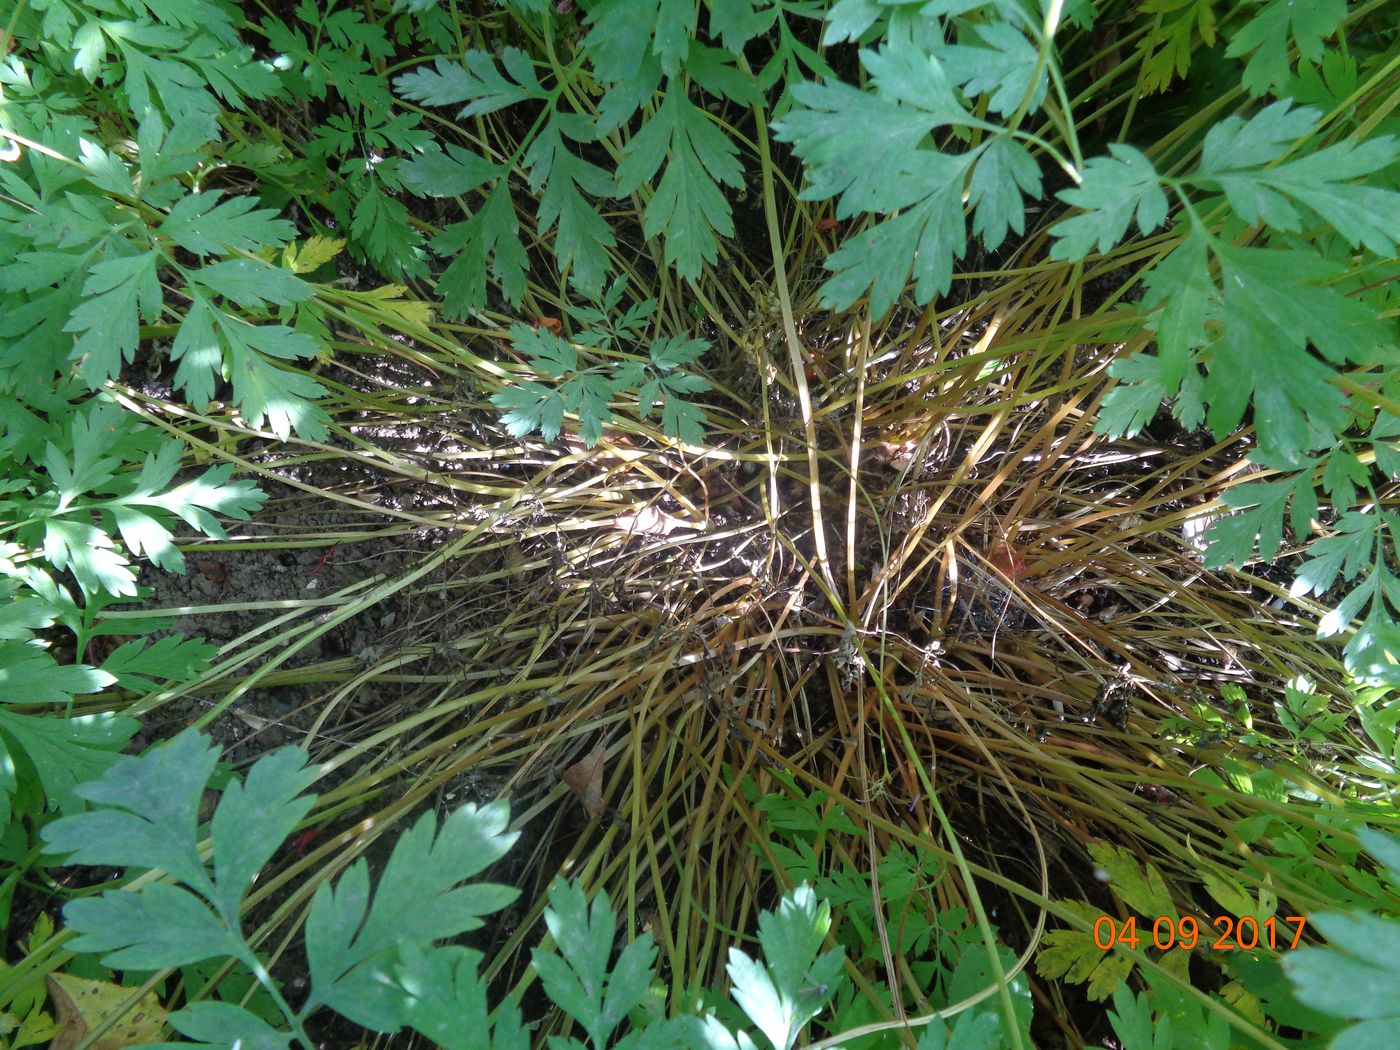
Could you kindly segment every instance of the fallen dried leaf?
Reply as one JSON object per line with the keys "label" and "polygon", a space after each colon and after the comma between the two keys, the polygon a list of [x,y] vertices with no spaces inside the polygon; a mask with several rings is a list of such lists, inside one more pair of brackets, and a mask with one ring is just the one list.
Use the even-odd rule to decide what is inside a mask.
{"label": "fallen dried leaf", "polygon": [[195,560],[194,565],[196,570],[209,581],[220,586],[225,585],[229,579],[229,570],[225,563],[209,560]]}
{"label": "fallen dried leaf", "polygon": [[95,666],[101,666],[118,648],[137,637],[130,635],[97,635],[90,640],[87,650],[87,662]]}
{"label": "fallen dried leaf", "polygon": [[563,772],[561,779],[583,806],[589,820],[599,820],[606,811],[606,803],[603,794],[603,772],[605,753],[602,745],[598,744],[586,756]]}
{"label": "fallen dried leaf", "polygon": [[1024,575],[1027,569],[1027,565],[1015,548],[1008,543],[1002,542],[989,555],[988,560],[998,571],[1008,578],[1014,580]]}
{"label": "fallen dried leaf", "polygon": [[660,510],[653,506],[647,506],[635,511],[629,511],[618,515],[614,520],[614,526],[625,533],[638,535],[665,536],[678,529],[698,530],[700,526]]}

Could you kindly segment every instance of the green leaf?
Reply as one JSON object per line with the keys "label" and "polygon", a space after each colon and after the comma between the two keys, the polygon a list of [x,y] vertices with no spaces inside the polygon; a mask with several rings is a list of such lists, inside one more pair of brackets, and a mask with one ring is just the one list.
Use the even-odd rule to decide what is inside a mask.
{"label": "green leaf", "polygon": [[805,44],[792,30],[786,17],[786,11],[780,10],[776,24],[778,40],[773,55],[756,75],[756,86],[764,94],[781,82],[785,87],[772,111],[774,117],[781,117],[792,108],[792,85],[797,85],[805,76],[812,76],[823,82],[835,82],[840,78],[822,53]]}
{"label": "green leaf", "polygon": [[74,694],[97,692],[117,681],[112,675],[83,664],[60,665],[45,651],[32,644],[7,641],[0,644],[0,695],[4,702],[22,704],[68,703]]}
{"label": "green leaf", "polygon": [[[1317,128],[1320,116],[1317,111],[1306,107],[1293,108],[1292,100],[1284,99],[1270,105],[1247,119],[1233,115],[1211,126],[1203,142],[1200,163],[1193,178],[1209,178],[1227,189],[1236,183],[1248,185],[1254,178],[1269,178],[1266,166],[1289,153],[1295,142],[1312,134]],[[1238,208],[1239,204],[1233,196],[1230,201]]]}
{"label": "green leaf", "polygon": [[302,793],[319,777],[318,769],[307,766],[308,756],[298,748],[286,747],[262,756],[249,771],[245,782],[233,780],[226,788],[215,811],[210,828],[214,852],[215,903],[222,915],[231,918],[238,914],[239,904],[260,869],[265,865],[310,809],[314,799]]}
{"label": "green leaf", "polygon": [[636,78],[649,54],[659,60],[661,71],[669,77],[677,74],[696,34],[696,5],[690,0],[602,0],[589,6],[585,20],[590,29],[583,43],[599,79],[607,83],[619,83]]}
{"label": "green leaf", "polygon": [[54,569],[71,571],[84,592],[89,595],[104,592],[117,596],[134,596],[136,592],[135,575],[128,560],[121,554],[112,538],[103,530],[80,522],[59,518],[50,518],[44,522],[43,554]]}
{"label": "green leaf", "polygon": [[192,1046],[205,1050],[226,1050],[231,1044],[243,1050],[288,1050],[292,1044],[292,1033],[279,1032],[244,1008],[228,1002],[203,1001],[191,1003],[168,1018],[170,1025],[190,1041],[152,1045],[146,1050],[187,1050]]}
{"label": "green leaf", "polygon": [[1400,581],[1389,568],[1384,535],[1400,529],[1400,518],[1385,511],[1349,511],[1338,519],[1331,534],[1314,541],[1293,585],[1293,593],[1324,593],[1340,574],[1349,581],[1364,573],[1362,580],[1318,624],[1318,637],[1327,637],[1344,631],[1365,608],[1364,620],[1343,649],[1347,670],[1368,685],[1400,685],[1400,629],[1394,616],[1400,608]]}
{"label": "green leaf", "polygon": [[685,334],[678,334],[657,339],[650,346],[649,355],[653,365],[663,370],[671,370],[693,364],[710,349],[710,345],[705,339],[690,338]]}
{"label": "green leaf", "polygon": [[215,318],[220,339],[227,351],[234,395],[242,413],[251,425],[260,427],[265,419],[270,429],[282,440],[286,440],[292,430],[311,440],[321,440],[326,434],[327,413],[314,401],[326,390],[307,374],[280,368],[267,361],[264,355],[288,360],[313,356],[318,348],[310,338],[283,325],[252,325],[220,312]]}
{"label": "green leaf", "polygon": [[1093,251],[1106,252],[1121,241],[1133,218],[1144,235],[1150,234],[1165,222],[1168,211],[1168,200],[1159,183],[1159,178],[1150,160],[1136,148],[1122,143],[1113,143],[1108,146],[1111,157],[1095,157],[1086,162],[1080,186],[1056,194],[1066,203],[1083,209],[1083,213],[1060,221],[1049,231],[1057,240],[1050,251],[1053,259],[1077,261]]}
{"label": "green leaf", "polygon": [[[985,943],[974,942],[962,947],[946,989],[946,1000],[952,1004],[974,996],[984,989],[996,985],[997,975]],[[1019,1042],[1023,1045],[1032,1045],[1029,1028],[1033,1011],[1033,1004],[1029,982],[1025,976],[1018,974],[1009,978],[1006,990],[1011,1000],[1013,1021],[1020,1035]],[[1018,1040],[1008,1028],[999,1003],[988,1001],[979,1005],[973,1012],[986,1014],[991,1030],[991,1046],[1002,1047],[1014,1045]],[[1002,974],[1010,973],[1016,965],[1016,955],[1003,944],[995,945]]]}
{"label": "green leaf", "polygon": [[[10,798],[17,786],[13,771],[23,763],[31,765],[50,803],[64,814],[76,813],[83,807],[75,789],[81,782],[103,775],[119,757],[119,753],[139,728],[139,723],[128,717],[108,713],[74,716],[18,715],[0,707],[0,768],[11,771],[9,776],[0,776],[0,809],[8,815]],[[6,657],[0,653],[0,666]]]}
{"label": "green leaf", "polygon": [[[794,151],[805,163],[808,186],[802,198],[819,200],[840,196],[837,218],[846,219],[860,211],[889,211],[909,206],[928,194],[928,188],[905,183],[889,184],[899,173],[912,169],[930,171],[919,148],[932,129],[965,121],[967,116],[938,60],[920,53],[910,45],[892,42],[881,52],[862,50],[861,59],[879,93],[873,94],[842,83],[795,85],[791,90],[795,105],[788,115],[773,124],[778,140],[793,143]],[[944,159],[944,171],[951,170],[952,159]],[[961,181],[954,195],[961,199]]]}
{"label": "green leaf", "polygon": [[1335,33],[1346,16],[1346,0],[1310,0],[1306,3],[1298,3],[1293,0],[1271,0],[1234,35],[1225,53],[1229,57],[1249,56],[1241,83],[1255,96],[1285,88],[1290,76],[1289,39],[1291,35],[1303,57],[1313,62],[1320,61],[1324,50],[1323,41]]}
{"label": "green leaf", "polygon": [[512,437],[523,438],[539,430],[546,442],[554,442],[562,429],[565,407],[562,396],[554,389],[533,381],[525,381],[504,389],[491,397],[491,402],[502,414],[502,421]]}
{"label": "green leaf", "polygon": [[[1261,559],[1272,563],[1282,545],[1285,510],[1290,500],[1310,517],[1316,510],[1315,498],[1309,501],[1308,496],[1313,491],[1311,478],[1305,472],[1282,480],[1266,482],[1253,482],[1227,490],[1221,497],[1222,503],[1238,512],[1212,522],[1206,533],[1207,545],[1203,560],[1207,568],[1219,568],[1231,564],[1242,567],[1252,559],[1257,541]],[[1305,534],[1306,526],[1299,534]]]}
{"label": "green leaf", "polygon": [[1321,595],[1331,588],[1340,573],[1348,582],[1373,564],[1381,521],[1374,515],[1360,511],[1351,511],[1342,515],[1333,526],[1332,534],[1316,539],[1309,547],[1308,559],[1299,572],[1293,588],[1294,592],[1301,594],[1313,593]]}
{"label": "green leaf", "polygon": [[402,170],[402,179],[406,188],[419,195],[438,197],[456,196],[474,190],[498,177],[502,172],[501,166],[492,162],[477,154],[449,143],[445,153],[436,148],[415,156]]}
{"label": "green leaf", "polygon": [[65,451],[51,442],[47,443],[40,462],[48,473],[59,498],[56,510],[61,514],[76,500],[90,492],[106,487],[122,464],[120,458],[103,454],[108,450],[108,444],[118,425],[109,412],[100,411],[99,402],[90,402],[72,414],[69,431],[72,449]]}
{"label": "green leaf", "polygon": [[255,762],[245,785],[230,787],[216,810],[213,824],[216,873],[228,883],[215,885],[199,853],[199,808],[218,755],[206,737],[189,730],[139,757],[120,757],[97,781],[83,785],[77,792],[100,809],[51,822],[42,833],[52,851],[69,856],[69,862],[165,870],[192,889],[152,881],[135,892],[116,891],[69,902],[64,911],[69,925],[81,935],[72,943],[77,950],[107,953],[104,962],[115,967],[153,970],[231,955],[247,960],[250,954],[237,927],[237,904],[249,882],[311,800],[292,797],[311,780],[304,753],[290,748]]}
{"label": "green leaf", "polygon": [[1156,331],[1160,372],[1158,377],[1165,397],[1175,397],[1194,362],[1193,352],[1207,342],[1206,320],[1211,307],[1218,302],[1219,295],[1210,273],[1205,237],[1194,228],[1190,235],[1148,274],[1143,305],[1158,312],[1150,324]]}
{"label": "green leaf", "polygon": [[1331,361],[1366,362],[1376,342],[1373,313],[1367,306],[1319,283],[1338,273],[1335,265],[1308,251],[1228,247],[1218,242],[1215,248],[1221,267],[1225,312],[1223,328],[1204,391],[1210,405],[1207,421],[1218,436],[1237,427],[1252,393],[1254,402],[1254,419],[1262,450],[1271,456],[1292,464],[1300,453],[1322,441],[1316,434],[1340,434],[1348,424],[1345,400],[1331,381],[1334,370],[1307,351],[1309,341]]}
{"label": "green leaf", "polygon": [[45,827],[43,835],[53,853],[67,854],[69,863],[163,869],[204,893],[213,888],[198,851],[197,825],[201,797],[217,759],[217,751],[203,735],[188,729],[168,742],[152,748],[139,758],[123,756],[98,780],[80,786],[78,795],[105,808],[55,821]]}
{"label": "green leaf", "polygon": [[[1285,974],[1281,958],[1261,955],[1257,957],[1238,952],[1232,960],[1231,969],[1239,982],[1248,993],[1263,1004],[1270,1019],[1282,1025],[1325,1036],[1334,1034],[1345,1026],[1345,1022],[1334,1019],[1323,1013],[1303,1005],[1296,997],[1293,989]],[[1291,957],[1294,952],[1289,952],[1285,957]]]}
{"label": "green leaf", "polygon": [[136,255],[95,263],[82,289],[83,299],[64,326],[65,331],[79,333],[70,355],[80,362],[80,373],[92,386],[118,374],[123,362],[131,362],[139,342],[139,320],[155,321],[164,304],[157,274],[158,252],[151,250]]}
{"label": "green leaf", "polygon": [[[194,66],[214,93],[234,109],[247,110],[247,99],[264,99],[279,94],[281,82],[265,63],[254,58],[250,48],[240,46],[230,47],[205,33],[194,37],[183,52],[184,59]],[[217,10],[213,5],[193,4],[186,10]],[[203,26],[208,27],[208,20],[199,22]]]}
{"label": "green leaf", "polygon": [[498,283],[505,298],[513,304],[519,302],[525,291],[528,258],[519,237],[519,224],[506,179],[501,178],[482,206],[468,221],[450,225],[433,241],[432,248],[441,255],[458,255],[438,280],[438,291],[443,300],[444,316],[462,321],[486,305],[486,282],[488,273]]}
{"label": "green leaf", "polygon": [[[1400,627],[1396,621],[1396,610],[1400,608],[1400,581],[1384,567],[1377,567],[1356,592],[1371,602],[1365,618],[1344,648],[1344,665],[1348,673],[1367,686],[1400,686]],[[1348,612],[1340,606],[1319,623],[1318,634],[1324,635],[1324,627],[1331,628],[1330,617],[1336,622],[1347,623],[1355,610]],[[1345,620],[1339,613],[1347,612]]]}
{"label": "green leaf", "polygon": [[[231,482],[232,465],[213,467],[182,484],[167,488],[181,465],[184,449],[177,441],[162,442],[158,452],[148,455],[128,492],[103,502],[100,508],[113,514],[125,540],[134,552],[143,552],[158,564],[173,571],[184,571],[184,556],[168,542],[169,533],[166,525],[177,516],[192,527],[216,539],[224,538],[225,533],[214,513],[246,521],[262,504],[265,495],[250,481]],[[159,529],[161,546],[154,545],[150,532]]]}
{"label": "green leaf", "polygon": [[1371,476],[1371,466],[1362,463],[1356,454],[1344,447],[1336,447],[1325,457],[1322,484],[1329,496],[1334,509],[1340,511],[1348,509],[1356,502],[1357,488],[1363,488],[1369,484]]}
{"label": "green leaf", "polygon": [[461,64],[438,58],[431,70],[421,67],[396,78],[393,85],[401,96],[426,105],[441,106],[467,102],[457,115],[459,119],[492,113],[511,105],[532,99],[546,99],[550,95],[540,85],[529,56],[518,48],[508,47],[502,52],[501,63],[510,80],[497,69],[495,57],[485,52],[473,50],[465,52]]}
{"label": "green leaf", "polygon": [[615,391],[613,380],[601,375],[584,372],[570,378],[560,387],[558,392],[567,408],[578,415],[580,422],[579,434],[586,447],[593,448],[602,436],[602,427],[613,418],[609,403]]}
{"label": "green leaf", "polygon": [[1385,867],[1396,883],[1400,886],[1400,836],[1371,828],[1362,828],[1357,831],[1357,835],[1363,847]]}
{"label": "green leaf", "polygon": [[1291,79],[1285,94],[1300,103],[1313,106],[1325,111],[1344,106],[1346,100],[1354,94],[1360,81],[1357,56],[1328,48],[1319,64],[1300,63],[1296,78]]}
{"label": "green leaf", "polygon": [[151,642],[139,639],[124,643],[102,662],[102,672],[113,677],[122,688],[144,693],[156,691],[160,681],[183,681],[192,678],[207,667],[218,648],[200,639],[188,639],[170,635]]}
{"label": "green leaf", "polygon": [[701,407],[676,397],[662,397],[661,422],[663,433],[695,447],[705,443],[705,427],[708,417]]}
{"label": "green leaf", "polygon": [[230,464],[210,468],[198,477],[163,492],[146,489],[146,473],[144,469],[137,487],[127,499],[160,507],[178,516],[191,526],[215,538],[225,538],[223,530],[209,512],[214,512],[244,521],[250,520],[251,513],[261,507],[265,496],[251,481],[230,481],[234,469]]}
{"label": "green leaf", "polygon": [[636,75],[612,84],[599,104],[595,131],[600,137],[626,125],[643,106],[650,103],[661,82],[662,76],[660,61],[653,55],[648,53],[643,55],[640,68]]}
{"label": "green leaf", "polygon": [[201,256],[239,252],[254,252],[265,246],[281,247],[292,239],[297,231],[291,222],[277,218],[273,209],[256,209],[257,199],[251,196],[240,196],[224,199],[220,190],[187,194],[180,198],[159,226],[159,233],[173,240],[179,247]]}
{"label": "green leaf", "polygon": [[[213,468],[198,478],[164,491],[180,468],[184,449],[179,442],[162,440],[154,453],[148,454],[139,472],[112,473],[122,463],[119,457],[100,457],[101,451],[114,448],[115,436],[129,429],[129,419],[116,406],[93,399],[73,415],[71,425],[72,449],[66,454],[52,443],[47,445],[42,461],[56,485],[59,515],[75,506],[80,515],[89,516],[95,510],[115,525],[128,549],[169,571],[184,571],[184,557],[173,544],[170,527],[176,515],[212,537],[223,538],[222,529],[210,509],[244,519],[261,504],[262,496],[250,482],[227,483],[231,467]],[[83,498],[89,489],[116,493],[107,499]],[[98,412],[104,405],[112,411]]]}
{"label": "green leaf", "polygon": [[825,263],[835,274],[822,288],[822,305],[842,311],[868,292],[874,314],[881,317],[902,294],[912,276],[916,301],[924,304],[951,287],[953,261],[966,251],[967,235],[961,198],[969,170],[980,156],[984,162],[967,189],[975,210],[976,231],[991,245],[1002,243],[1006,230],[1024,224],[1022,193],[1039,190],[1039,174],[1026,152],[1009,138],[998,139],[972,154],[947,154],[928,149],[929,134],[939,128],[976,125],[959,99],[951,74],[976,76],[966,61],[955,70],[905,37],[891,39],[881,50],[861,50],[861,62],[869,75],[871,90],[862,91],[842,83],[800,84],[792,88],[793,110],[774,125],[777,138],[793,143],[794,152],[804,161],[809,184],[802,197],[810,199],[838,198],[836,217],[843,220],[864,211],[893,216],[850,238]]}
{"label": "green leaf", "polygon": [[[90,183],[97,188],[118,197],[135,198],[136,192],[129,167],[117,156],[84,136],[77,140],[80,154],[79,160]],[[70,200],[70,204],[76,206],[77,202]]]}
{"label": "green leaf", "polygon": [[1113,437],[1134,436],[1153,419],[1167,396],[1167,387],[1162,378],[1163,365],[1160,357],[1139,353],[1114,361],[1108,372],[1118,382],[1104,397],[1095,426],[1096,431]]}
{"label": "green leaf", "polygon": [[[694,362],[709,349],[709,344],[703,340],[677,335],[662,338],[651,345],[650,354],[652,365],[662,373],[641,381],[637,399],[641,418],[648,418],[657,402],[662,403],[661,420],[663,433],[689,444],[703,444],[707,417],[702,408],[687,401],[689,395],[709,390],[712,386],[705,378],[676,370]],[[620,370],[614,375],[620,387],[632,385],[638,380]],[[646,376],[646,370],[639,369],[640,376]]]}
{"label": "green leaf", "polygon": [[890,40],[881,50],[867,49],[860,52],[861,63],[869,74],[871,82],[880,98],[908,107],[922,114],[927,128],[958,125],[966,122],[969,115],[953,87],[955,80],[940,55],[928,54],[910,41]]}
{"label": "green leaf", "polygon": [[672,80],[660,108],[629,141],[627,153],[617,170],[618,194],[629,194],[651,178],[665,161],[665,171],[644,211],[643,232],[648,237],[664,236],[664,258],[684,279],[697,280],[705,263],[713,263],[718,255],[718,238],[733,235],[732,213],[719,185],[743,186],[742,168],[737,159],[737,146],[687,98],[681,83]]}
{"label": "green leaf", "polygon": [[191,281],[210,290],[243,307],[259,310],[268,304],[287,305],[311,298],[315,293],[314,288],[299,278],[289,270],[274,266],[260,260],[246,259],[227,259],[187,272]]}
{"label": "green leaf", "polygon": [[[1166,1032],[1173,1038],[1175,1047],[1190,1047],[1196,1050],[1231,1050],[1233,1030],[1225,1012],[1211,1009],[1186,991],[1168,983],[1164,975],[1149,971],[1145,978],[1150,990],[1149,995],[1152,1007],[1158,1018],[1157,1031]],[[1241,985],[1227,986],[1220,993],[1222,999],[1247,1015],[1251,1004],[1240,1001],[1246,996]],[[1163,970],[1169,973],[1174,966],[1179,966],[1178,975],[1186,976],[1185,957],[1182,952],[1168,953]]]}
{"label": "green leaf", "polygon": [[1215,0],[1147,0],[1139,6],[1143,14],[1154,16],[1153,30],[1137,44],[1141,64],[1143,90],[1150,93],[1165,90],[1174,80],[1187,76],[1193,55],[1203,46],[1213,47],[1216,37]]}
{"label": "green leaf", "polygon": [[392,969],[399,946],[408,942],[424,946],[482,926],[481,917],[502,909],[519,895],[516,889],[489,884],[460,885],[504,854],[518,835],[507,831],[508,809],[503,801],[481,808],[468,804],[449,815],[439,830],[434,812],[425,813],[396,843],[372,895],[365,861],[356,862],[334,886],[324,882],[316,892],[305,928],[306,951],[313,984],[309,1005],[327,1005],[354,1022],[391,1033],[403,1023],[404,1002],[393,991]]}
{"label": "green leaf", "polygon": [[1297,142],[1315,132],[1321,115],[1308,107],[1293,108],[1289,99],[1273,103],[1247,121],[1232,116],[1212,127],[1203,144],[1201,164],[1192,181],[1217,183],[1241,218],[1251,224],[1264,223],[1285,233],[1302,231],[1305,222],[1289,199],[1305,205],[1354,246],[1364,245],[1381,256],[1394,256],[1400,237],[1400,192],[1358,184],[1354,181],[1385,169],[1400,156],[1393,136],[1379,136],[1362,141],[1349,140],[1316,149],[1294,160],[1277,163]]}
{"label": "green leaf", "polygon": [[[34,638],[34,632],[52,626],[58,615],[57,607],[48,601],[34,596],[16,597],[16,593],[22,593],[14,582],[5,580],[0,583],[0,641],[28,641]],[[0,546],[0,556],[18,551],[18,547],[9,552]]]}
{"label": "green leaf", "polygon": [[822,1011],[842,977],[842,953],[840,948],[818,956],[830,927],[830,906],[818,903],[812,889],[805,884],[785,895],[776,912],[763,912],[759,919],[759,940],[767,966],[735,948],[730,949],[727,970],[732,982],[731,995],[777,1050],[789,1050],[808,1021]]}
{"label": "green leaf", "polygon": [[1329,947],[1305,947],[1288,954],[1282,963],[1300,1002],[1328,1015],[1366,1021],[1383,1021],[1400,1031],[1400,924],[1393,919],[1359,913],[1321,913],[1309,916],[1309,923],[1329,939]]}
{"label": "green leaf", "polygon": [[997,250],[1009,230],[1019,235],[1024,232],[1024,195],[1039,199],[1042,191],[1040,171],[1033,158],[1023,146],[1005,134],[992,137],[980,152],[969,183],[969,203],[975,207],[973,230],[989,251]]}
{"label": "green leaf", "polygon": [[69,945],[74,951],[102,953],[102,963],[112,968],[154,970],[238,954],[243,940],[223,924],[195,894],[183,888],[155,882],[138,893],[111,891],[98,896],[70,901],[62,910],[68,926],[80,934]]}
{"label": "green leaf", "polygon": [[836,0],[825,15],[826,24],[821,43],[826,46],[849,41],[858,42],[872,27],[883,22],[889,10],[882,0]]}
{"label": "green leaf", "polygon": [[223,370],[224,350],[214,327],[214,320],[217,312],[208,299],[196,294],[172,342],[170,353],[171,360],[178,362],[174,379],[175,385],[183,389],[197,409],[206,406],[214,397],[215,379]]}
{"label": "green leaf", "polygon": [[572,375],[579,369],[578,355],[572,343],[542,326],[537,329],[531,326],[517,323],[511,326],[509,330],[511,341],[515,349],[529,357],[530,366],[543,375],[553,379],[562,379]]}
{"label": "green leaf", "polygon": [[414,226],[408,209],[402,202],[389,195],[381,178],[355,178],[347,180],[346,191],[354,196],[351,211],[350,232],[354,242],[379,266],[392,276],[421,276],[425,271],[420,247],[425,239]]}
{"label": "green leaf", "polygon": [[455,946],[423,949],[408,943],[402,951],[403,962],[394,969],[395,980],[405,1001],[404,1022],[443,1050],[475,1050],[488,1045],[495,1050],[528,1050],[530,1042],[519,1008],[507,1000],[498,1006],[493,1027],[487,1002],[486,987],[479,974],[480,952]]}
{"label": "green leaf", "polygon": [[777,9],[755,10],[765,5],[765,0],[712,0],[709,4],[710,13],[709,30],[711,38],[721,39],[726,50],[734,54],[740,54],[747,42],[767,30],[777,15]]}
{"label": "green leaf", "polygon": [[610,196],[614,188],[612,176],[601,168],[578,157],[565,147],[558,122],[552,120],[533,142],[524,159],[532,190],[540,194],[537,228],[541,236],[556,226],[555,253],[561,272],[570,273],[575,284],[588,296],[600,293],[609,265],[607,251],[616,244],[611,228],[582,194]]}
{"label": "green leaf", "polygon": [[134,508],[124,506],[114,501],[108,507],[124,544],[133,555],[149,557],[152,563],[167,571],[183,571],[184,564],[183,555],[173,543],[173,535],[166,525],[152,516]]}
{"label": "green leaf", "polygon": [[969,96],[986,95],[988,107],[994,112],[1010,115],[1029,97],[1029,111],[1036,112],[1043,103],[1048,85],[1048,70],[1038,59],[1037,47],[1012,22],[996,20],[975,26],[969,25],[960,38],[962,42],[943,48],[939,55],[950,79],[961,86]]}
{"label": "green leaf", "polygon": [[1109,1021],[1122,1046],[1134,1050],[1171,1050],[1174,1043],[1169,1020],[1164,1019],[1164,1030],[1159,1031],[1154,1019],[1147,994],[1136,995],[1127,986],[1120,986],[1113,995],[1113,1009],[1108,1012]]}
{"label": "green leaf", "polygon": [[624,948],[610,972],[609,964],[615,938],[616,920],[605,890],[595,895],[591,910],[578,884],[556,882],[551,888],[545,920],[558,951],[533,950],[532,963],[550,999],[578,1022],[586,1030],[595,1049],[610,1046],[609,1037],[630,1011],[645,999],[653,979],[657,948],[647,940],[635,940]]}
{"label": "green leaf", "polygon": [[1377,413],[1370,431],[1371,446],[1375,454],[1375,464],[1384,475],[1392,480],[1400,478],[1400,445],[1393,440],[1400,434],[1400,419],[1384,411]]}
{"label": "green leaf", "polygon": [[117,23],[108,21],[102,24],[106,34],[112,36],[125,65],[125,78],[123,82],[131,112],[139,115],[153,109],[165,113],[175,124],[187,124],[210,138],[217,134],[220,105],[206,86],[207,82],[198,70],[182,62],[171,60],[167,49],[178,40],[154,27],[131,22]]}
{"label": "green leaf", "polygon": [[696,84],[711,95],[730,99],[741,105],[754,105],[759,103],[761,97],[752,74],[738,68],[732,53],[705,46],[692,39],[686,63],[686,72]]}
{"label": "green leaf", "polygon": [[958,1016],[950,1031],[945,1023],[937,1021],[927,1027],[918,1044],[917,1050],[991,1050],[1008,1045],[1001,1041],[1001,1033],[998,1024],[998,1016],[994,1011],[974,1009],[963,1013]]}
{"label": "green leaf", "polygon": [[938,190],[889,219],[845,240],[843,246],[829,256],[824,265],[836,273],[821,287],[822,303],[826,308],[843,311],[868,292],[873,316],[882,317],[899,298],[913,275],[916,300],[924,304],[951,287],[954,260],[966,252],[966,228],[959,192],[969,159],[921,151],[922,173],[908,180]]}

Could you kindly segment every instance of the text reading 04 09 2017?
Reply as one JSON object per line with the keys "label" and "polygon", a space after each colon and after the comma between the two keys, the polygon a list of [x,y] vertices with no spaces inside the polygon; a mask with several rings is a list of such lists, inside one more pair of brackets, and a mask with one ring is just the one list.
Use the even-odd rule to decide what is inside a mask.
{"label": "text reading 04 09 2017", "polygon": [[1134,950],[1148,941],[1159,950],[1178,949],[1191,951],[1199,945],[1212,951],[1252,951],[1263,948],[1271,950],[1292,950],[1300,944],[1306,922],[1302,916],[1270,917],[1260,920],[1252,916],[1235,917],[1224,915],[1211,919],[1209,928],[1192,916],[1174,917],[1160,916],[1153,920],[1150,933],[1139,931],[1137,919],[1131,916],[1121,922],[1104,914],[1096,920],[1092,931],[1095,946],[1106,952],[1119,944]]}

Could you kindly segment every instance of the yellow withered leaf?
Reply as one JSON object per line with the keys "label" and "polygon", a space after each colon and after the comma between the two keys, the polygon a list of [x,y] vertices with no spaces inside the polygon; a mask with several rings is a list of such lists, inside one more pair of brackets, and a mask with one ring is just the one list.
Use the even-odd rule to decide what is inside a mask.
{"label": "yellow withered leaf", "polygon": [[321,236],[313,236],[302,242],[293,242],[284,251],[284,260],[294,273],[301,274],[313,271],[337,256],[343,249],[346,242],[342,239],[334,239]]}
{"label": "yellow withered leaf", "polygon": [[[114,984],[55,973],[48,977],[49,992],[53,1001],[58,1031],[49,1045],[49,1050],[68,1050],[79,1045],[127,1002],[134,990]],[[90,1044],[90,1050],[114,1050],[162,1040],[167,1015],[153,991],[146,994],[97,1040]]]}

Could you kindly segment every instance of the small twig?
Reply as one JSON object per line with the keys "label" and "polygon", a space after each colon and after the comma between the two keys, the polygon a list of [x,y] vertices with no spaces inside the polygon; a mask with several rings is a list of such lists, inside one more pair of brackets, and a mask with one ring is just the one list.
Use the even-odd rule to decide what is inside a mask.
{"label": "small twig", "polygon": [[323,569],[334,557],[337,545],[332,544],[321,556],[318,561],[307,573],[308,578],[313,577]]}

